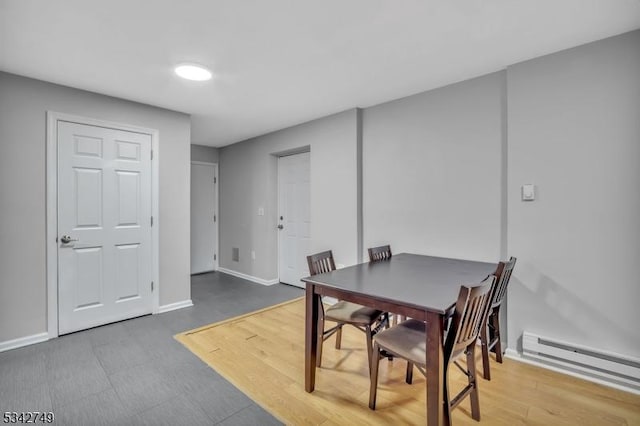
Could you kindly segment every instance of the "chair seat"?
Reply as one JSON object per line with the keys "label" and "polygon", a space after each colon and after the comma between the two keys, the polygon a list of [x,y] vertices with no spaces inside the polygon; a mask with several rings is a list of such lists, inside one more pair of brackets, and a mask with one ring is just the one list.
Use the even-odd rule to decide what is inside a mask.
{"label": "chair seat", "polygon": [[331,321],[342,322],[366,326],[373,323],[383,312],[382,311],[345,301],[340,301],[325,310],[325,319]]}
{"label": "chair seat", "polygon": [[375,335],[373,339],[382,347],[393,353],[418,365],[425,365],[426,361],[426,327],[425,322],[411,319],[383,331]]}

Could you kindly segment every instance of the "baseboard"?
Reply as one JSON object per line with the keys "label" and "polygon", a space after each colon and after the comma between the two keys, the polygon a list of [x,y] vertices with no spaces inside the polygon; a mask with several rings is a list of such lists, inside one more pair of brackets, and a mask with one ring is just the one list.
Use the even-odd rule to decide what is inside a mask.
{"label": "baseboard", "polygon": [[191,273],[190,276],[195,276],[207,274],[218,271],[216,270],[218,269],[211,269],[213,270],[208,270],[199,272]]}
{"label": "baseboard", "polygon": [[338,301],[339,300],[333,297],[323,296],[322,299],[323,303],[327,305],[331,305],[331,306],[337,303]]}
{"label": "baseboard", "polygon": [[7,341],[0,342],[0,352],[2,352],[42,342],[49,340],[49,336],[48,332],[45,332],[36,334],[15,339]]}
{"label": "baseboard", "polygon": [[615,383],[572,370],[567,369],[559,366],[542,362],[524,357],[522,354],[511,348],[507,348],[505,352],[505,357],[516,361],[535,366],[563,374],[578,378],[609,387],[639,395],[640,395],[640,389]]}
{"label": "baseboard", "polygon": [[182,301],[169,304],[160,306],[158,309],[157,313],[163,313],[172,311],[193,306],[193,303],[191,299],[187,299],[189,300],[184,300]]}
{"label": "baseboard", "polygon": [[242,273],[232,270],[220,267],[217,271],[234,276],[240,278],[259,284],[268,286],[273,285],[279,283],[279,281],[277,278],[269,280],[267,280]]}

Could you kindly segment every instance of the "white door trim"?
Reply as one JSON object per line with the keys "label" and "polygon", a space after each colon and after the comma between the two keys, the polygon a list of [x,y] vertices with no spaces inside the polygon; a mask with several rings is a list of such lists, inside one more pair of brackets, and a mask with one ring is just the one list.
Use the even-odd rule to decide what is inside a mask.
{"label": "white door trim", "polygon": [[215,225],[214,224],[216,235],[215,247],[214,247],[216,256],[215,257],[213,267],[213,271],[219,271],[219,257],[217,256],[219,253],[219,239],[220,241],[219,226],[220,219],[219,210],[219,191],[220,185],[218,173],[218,163],[211,162],[195,161],[191,161],[191,164],[206,166],[212,166],[214,169],[214,177],[217,186],[215,191],[215,195],[214,199],[215,203],[214,215],[216,216]]}
{"label": "white door trim", "polygon": [[[276,190],[277,201],[276,228],[278,233],[277,244],[277,259],[278,281],[282,283],[281,259],[282,235],[283,237],[282,230],[277,228],[281,223],[279,218],[281,214],[281,194],[280,190],[282,177],[281,173],[280,160],[286,157],[303,154],[309,154],[309,162],[311,159],[311,150],[307,147],[301,148],[303,149],[290,151],[276,155],[277,159],[277,192]],[[311,176],[311,164],[309,164],[309,179]],[[298,287],[304,288],[301,283]]]}
{"label": "white door trim", "polygon": [[152,280],[154,284],[154,289],[152,297],[152,313],[158,313],[159,309],[159,233],[159,173],[158,169],[159,151],[159,130],[74,115],[52,111],[47,111],[46,150],[46,245],[47,315],[47,331],[49,339],[58,337],[58,285],[57,238],[58,219],[57,214],[57,121],[64,121],[93,126],[110,128],[147,134],[151,136],[153,159],[151,163],[152,197],[151,209],[154,222],[151,229],[152,251]]}

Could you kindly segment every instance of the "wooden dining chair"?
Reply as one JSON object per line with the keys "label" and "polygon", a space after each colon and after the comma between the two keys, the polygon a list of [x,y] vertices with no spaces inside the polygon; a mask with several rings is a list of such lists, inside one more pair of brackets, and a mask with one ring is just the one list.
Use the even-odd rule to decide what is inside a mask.
{"label": "wooden dining chair", "polygon": [[392,256],[390,245],[385,245],[377,247],[368,248],[368,253],[370,262],[374,262],[386,260],[389,260]]}
{"label": "wooden dining chair", "polygon": [[[390,245],[384,245],[382,246],[368,248],[369,261],[372,263],[376,262],[385,261],[391,259],[392,253]],[[393,325],[396,325],[400,322],[406,320],[406,316],[397,314],[390,314],[393,318]]]}
{"label": "wooden dining chair", "polygon": [[[492,291],[497,278],[492,274],[476,287],[461,286],[450,327],[446,333],[444,344],[443,375],[442,379],[445,408],[445,424],[451,424],[451,412],[466,396],[470,396],[472,418],[479,421],[480,417],[478,390],[475,363],[475,350],[477,339],[485,323]],[[375,410],[380,352],[385,351],[407,360],[406,381],[411,385],[414,365],[426,376],[426,325],[424,321],[410,319],[396,326],[381,332],[374,337],[373,360],[372,359],[369,407]],[[448,377],[449,368],[454,364],[468,376],[468,384],[452,398]],[[466,354],[466,368],[456,361]]]}
{"label": "wooden dining chair", "polygon": [[500,309],[507,292],[507,287],[517,259],[512,256],[508,262],[500,262],[496,271],[497,282],[488,310],[486,326],[482,329],[480,337],[482,351],[483,367],[483,376],[486,380],[490,380],[490,359],[489,352],[493,349],[498,363],[502,363],[502,358],[504,351],[501,341],[500,324]]}
{"label": "wooden dining chair", "polygon": [[[345,324],[353,326],[366,334],[367,352],[369,363],[369,370],[371,370],[372,339],[378,332],[389,324],[388,314],[382,311],[346,301],[338,301],[337,303],[325,309],[324,304],[320,302],[321,308],[318,323],[318,337],[316,363],[317,367],[321,366],[323,341],[336,334],[335,349],[340,349],[341,345],[342,329]],[[336,269],[332,251],[330,250],[308,256],[307,258],[310,274],[314,275],[329,272]],[[336,326],[325,330],[325,321],[335,322]]]}

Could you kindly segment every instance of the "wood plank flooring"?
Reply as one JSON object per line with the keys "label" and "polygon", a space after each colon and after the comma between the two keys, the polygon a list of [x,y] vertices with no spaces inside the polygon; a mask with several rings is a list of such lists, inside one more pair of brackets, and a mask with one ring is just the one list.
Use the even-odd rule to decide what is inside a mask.
{"label": "wood plank flooring", "polygon": [[[299,425],[391,425],[425,423],[425,379],[416,369],[413,385],[404,383],[405,362],[400,360],[381,360],[377,408],[374,412],[368,408],[369,380],[366,360],[364,334],[351,327],[344,327],[342,350],[335,350],[333,337],[325,342],[322,368],[317,370],[316,389],[312,394],[304,392],[304,300],[297,300],[177,335],[179,341],[269,412],[286,424]],[[502,365],[492,361],[492,381],[479,379],[481,422],[477,423],[471,418],[468,399],[453,412],[453,424],[458,425],[640,425],[640,396],[635,395],[529,365],[506,359]],[[467,378],[453,368],[451,379],[452,387],[463,386]],[[478,367],[481,372],[481,361],[478,357]]]}

